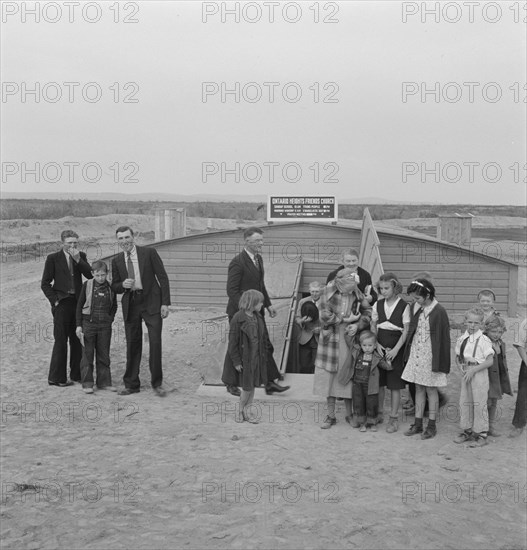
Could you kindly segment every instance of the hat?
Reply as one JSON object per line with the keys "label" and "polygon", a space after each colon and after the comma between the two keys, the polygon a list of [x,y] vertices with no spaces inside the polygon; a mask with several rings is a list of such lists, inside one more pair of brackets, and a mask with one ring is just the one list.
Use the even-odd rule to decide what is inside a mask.
{"label": "hat", "polygon": [[313,302],[307,301],[302,304],[300,311],[302,317],[306,316],[311,318],[313,323],[319,320],[319,311],[317,307]]}

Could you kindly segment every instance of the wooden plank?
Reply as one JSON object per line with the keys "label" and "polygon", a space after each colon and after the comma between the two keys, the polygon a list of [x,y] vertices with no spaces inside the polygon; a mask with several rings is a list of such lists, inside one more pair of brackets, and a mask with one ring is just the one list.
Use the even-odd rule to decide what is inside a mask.
{"label": "wooden plank", "polygon": [[512,317],[516,316],[517,312],[518,285],[518,267],[514,266],[511,266],[509,272],[509,293],[507,307],[508,305],[508,316]]}

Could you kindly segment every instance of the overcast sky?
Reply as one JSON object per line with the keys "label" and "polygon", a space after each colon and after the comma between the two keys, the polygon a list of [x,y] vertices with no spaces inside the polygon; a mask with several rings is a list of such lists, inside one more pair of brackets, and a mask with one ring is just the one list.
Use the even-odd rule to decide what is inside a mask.
{"label": "overcast sky", "polygon": [[[225,2],[78,2],[2,3],[2,191],[55,192],[105,191],[131,193],[152,192],[235,194],[331,194],[341,199],[371,197],[402,201],[497,204],[526,203],[526,34],[524,2],[478,3],[450,2],[436,13],[425,13],[438,3],[384,1],[247,3]],[[31,172],[39,162],[38,176]]]}

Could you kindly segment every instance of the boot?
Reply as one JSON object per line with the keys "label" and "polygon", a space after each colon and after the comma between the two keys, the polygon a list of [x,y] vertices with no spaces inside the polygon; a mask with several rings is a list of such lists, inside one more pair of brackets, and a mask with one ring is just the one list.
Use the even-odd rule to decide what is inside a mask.
{"label": "boot", "polygon": [[399,418],[390,416],[388,423],[386,427],[386,432],[389,433],[393,433],[398,431],[398,419]]}
{"label": "boot", "polygon": [[421,433],[423,433],[423,424],[422,426],[423,419],[421,418],[415,418],[415,423],[411,425],[409,429],[405,432],[403,433],[407,436],[412,436]]}

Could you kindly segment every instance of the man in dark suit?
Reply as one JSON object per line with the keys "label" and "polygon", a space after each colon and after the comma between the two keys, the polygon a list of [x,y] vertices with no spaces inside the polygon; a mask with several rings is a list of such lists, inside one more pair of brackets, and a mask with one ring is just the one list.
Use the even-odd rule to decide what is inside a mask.
{"label": "man in dark suit", "polygon": [[149,339],[149,362],[152,388],[158,396],[164,397],[166,393],[162,386],[162,343],[161,339],[163,319],[169,315],[170,296],[169,281],[162,261],[156,249],[148,247],[140,247],[135,245],[133,229],[124,225],[116,230],[117,241],[123,252],[117,255],[112,264],[112,279],[111,288],[117,294],[123,294],[122,306],[127,346],[126,370],[123,379],[125,388],[118,395],[129,395],[140,391],[139,371],[142,352],[142,320],[146,323]]}
{"label": "man in dark suit", "polygon": [[[41,288],[51,305],[54,325],[54,343],[48,377],[48,385],[64,387],[81,381],[80,366],[82,351],[81,343],[75,333],[76,327],[76,308],[82,285],[82,274],[88,279],[92,278],[91,268],[84,253],[78,250],[78,234],[71,230],[64,230],[61,234],[62,247],[60,251],[47,256],[41,282]],[[67,373],[68,339],[70,350],[70,381],[68,381]]]}
{"label": "man in dark suit", "polygon": [[[249,227],[244,232],[245,247],[243,251],[232,259],[228,268],[227,293],[229,298],[226,312],[230,322],[237,311],[241,295],[247,290],[258,290],[264,295],[264,307],[272,318],[276,316],[276,312],[271,303],[264,281],[264,267],[261,252],[263,244],[263,231],[257,227]],[[281,377],[273,357],[273,348],[266,331],[266,338],[268,342],[267,366],[268,380],[265,393],[282,392],[287,390],[290,386],[281,386],[274,381]],[[235,369],[228,353],[225,359],[222,380],[227,387],[227,391],[236,396],[240,395],[238,373]],[[263,309],[260,314],[264,315]]]}

